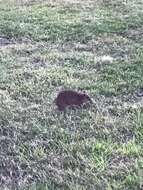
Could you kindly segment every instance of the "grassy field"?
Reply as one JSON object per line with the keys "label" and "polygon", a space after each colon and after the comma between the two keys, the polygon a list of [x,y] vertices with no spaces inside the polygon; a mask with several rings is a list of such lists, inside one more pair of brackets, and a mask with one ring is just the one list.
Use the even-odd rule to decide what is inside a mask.
{"label": "grassy field", "polygon": [[[143,184],[143,0],[130,0],[126,1],[120,0],[70,0],[43,1],[29,0],[0,0],[0,189],[9,190],[98,190],[143,190]],[[84,90],[92,97],[95,103],[86,108],[74,110],[67,109],[66,115],[57,111],[53,101],[60,89]]]}

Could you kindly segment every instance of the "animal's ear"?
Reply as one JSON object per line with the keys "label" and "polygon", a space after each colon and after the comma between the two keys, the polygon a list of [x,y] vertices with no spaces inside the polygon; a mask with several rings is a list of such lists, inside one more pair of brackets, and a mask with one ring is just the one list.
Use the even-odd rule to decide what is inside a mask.
{"label": "animal's ear", "polygon": [[82,94],[86,97],[89,96],[85,93]]}
{"label": "animal's ear", "polygon": [[91,102],[92,102],[91,98],[88,96],[90,95],[84,94],[85,98]]}
{"label": "animal's ear", "polygon": [[87,97],[87,94],[83,92],[83,96],[86,97]]}
{"label": "animal's ear", "polygon": [[83,94],[87,94],[86,93],[85,89],[83,92],[82,90]]}

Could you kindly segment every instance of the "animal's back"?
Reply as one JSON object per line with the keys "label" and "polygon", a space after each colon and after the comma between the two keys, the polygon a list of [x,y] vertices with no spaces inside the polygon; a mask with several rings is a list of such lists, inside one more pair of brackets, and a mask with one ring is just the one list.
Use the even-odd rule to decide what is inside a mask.
{"label": "animal's back", "polygon": [[56,104],[59,108],[60,110],[60,108],[63,109],[67,106],[74,105],[79,105],[81,104],[81,100],[82,96],[80,93],[70,90],[64,90],[66,91],[61,91],[58,95],[56,99]]}
{"label": "animal's back", "polygon": [[88,100],[90,100],[91,102],[91,100],[88,95],[87,95],[84,93],[82,93],[70,90],[64,90],[60,92],[59,93],[56,99],[55,100],[56,105],[57,105],[59,110],[63,110],[68,106],[81,106],[82,104]]}

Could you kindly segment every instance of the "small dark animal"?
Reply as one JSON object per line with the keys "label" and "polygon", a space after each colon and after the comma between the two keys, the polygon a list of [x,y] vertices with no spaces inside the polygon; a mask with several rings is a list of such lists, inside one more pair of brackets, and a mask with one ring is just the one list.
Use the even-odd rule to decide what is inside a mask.
{"label": "small dark animal", "polygon": [[65,110],[66,107],[81,106],[82,104],[87,102],[88,101],[92,102],[91,98],[86,94],[85,93],[81,93],[70,90],[64,90],[60,92],[59,93],[57,97],[54,102],[55,102],[59,110],[61,111]]}

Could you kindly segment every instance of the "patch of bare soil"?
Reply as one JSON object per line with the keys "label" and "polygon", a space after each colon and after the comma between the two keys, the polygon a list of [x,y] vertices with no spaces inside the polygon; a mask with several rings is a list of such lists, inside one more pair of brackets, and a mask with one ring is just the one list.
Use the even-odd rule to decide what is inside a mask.
{"label": "patch of bare soil", "polygon": [[35,4],[38,4],[46,2],[46,0],[15,0],[14,3],[15,5],[20,6],[31,6]]}
{"label": "patch of bare soil", "polygon": [[54,1],[52,0],[48,2],[47,5],[52,6],[60,6],[67,7],[82,8],[87,8],[85,9],[89,8],[93,8],[93,7],[98,5],[100,2],[101,1],[93,0],[81,0],[83,1],[77,0],[56,0]]}
{"label": "patch of bare soil", "polygon": [[139,43],[143,42],[143,27],[141,28],[131,29],[127,31],[126,36],[128,38],[137,42],[141,42]]}
{"label": "patch of bare soil", "polygon": [[81,0],[83,1],[77,0],[47,0],[49,1],[43,0],[15,0],[15,4],[18,6],[31,6],[37,4],[42,4],[52,7],[57,7],[61,6],[59,7],[78,8],[84,8],[88,9],[87,8],[91,9],[99,4],[103,3],[102,2],[102,0],[101,1],[93,0]]}
{"label": "patch of bare soil", "polygon": [[15,43],[11,40],[5,37],[1,37],[0,35],[0,47],[10,45]]}
{"label": "patch of bare soil", "polygon": [[45,69],[46,65],[46,64],[44,60],[39,57],[34,57],[32,61],[33,66],[37,68],[42,67],[44,67]]}
{"label": "patch of bare soil", "polygon": [[135,95],[138,97],[143,97],[143,88],[140,88],[135,91]]}
{"label": "patch of bare soil", "polygon": [[133,92],[128,95],[124,96],[123,96],[120,98],[121,102],[125,104],[126,105],[131,105],[132,108],[137,107],[135,106],[143,107],[143,88],[139,88],[137,89]]}
{"label": "patch of bare soil", "polygon": [[[107,174],[109,176],[115,176],[113,177],[117,176],[116,177],[120,176],[120,173],[124,173],[128,170],[126,169],[130,170],[130,168],[132,168],[133,167],[135,163],[134,163],[133,159],[129,158],[130,157],[121,154],[117,154],[115,153],[109,161],[108,169]],[[117,172],[118,170],[118,174]]]}
{"label": "patch of bare soil", "polygon": [[[117,112],[118,114],[120,111],[122,116],[124,115],[122,114],[126,114],[124,113],[129,111],[127,110],[135,110],[143,108],[143,97],[139,97],[132,95],[132,96],[130,95],[128,96],[117,98],[116,99],[113,103],[113,105],[111,105],[111,104],[107,106],[107,108],[113,116],[114,115],[119,115],[115,113]],[[116,111],[114,109],[116,108]]]}

